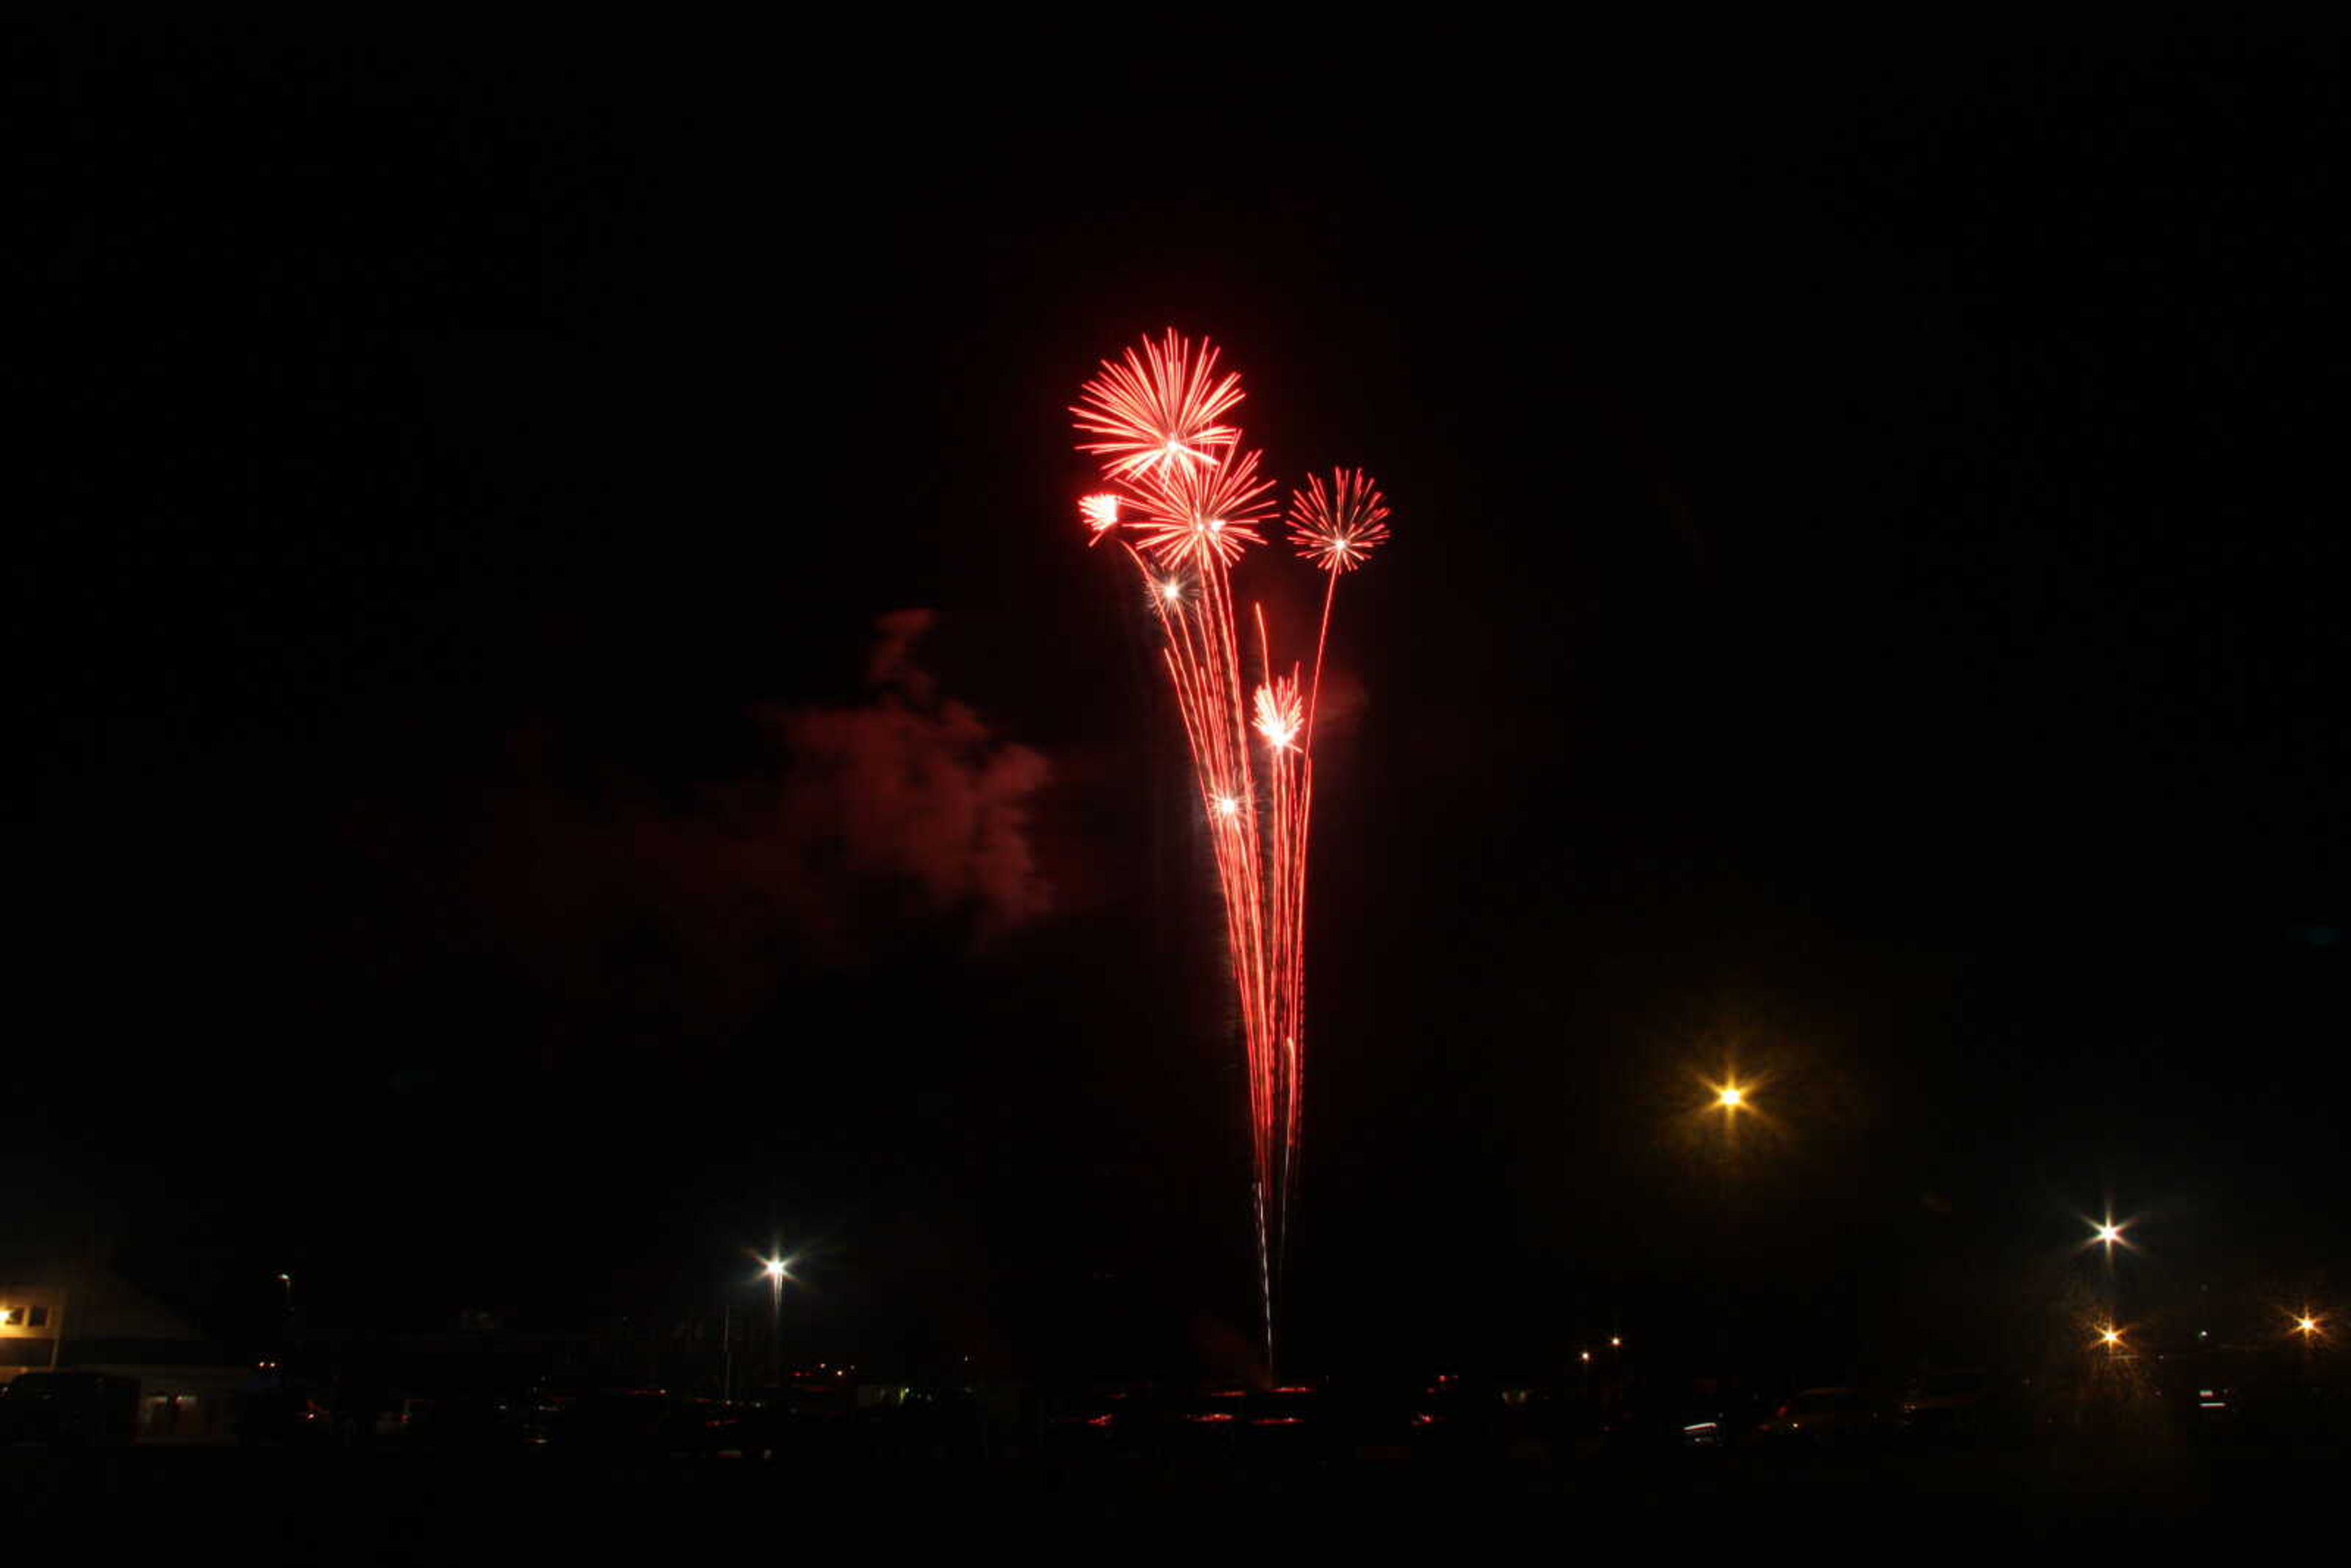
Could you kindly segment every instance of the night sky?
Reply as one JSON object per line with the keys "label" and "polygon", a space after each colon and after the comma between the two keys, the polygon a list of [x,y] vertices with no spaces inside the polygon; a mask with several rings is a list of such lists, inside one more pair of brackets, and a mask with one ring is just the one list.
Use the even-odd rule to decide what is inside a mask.
{"label": "night sky", "polygon": [[[1344,50],[1265,36],[1172,55],[1080,40],[736,38],[288,36],[194,30],[49,38],[15,57],[11,270],[18,910],[5,1151],[17,1251],[99,1255],[235,1335],[266,1320],[277,1270],[295,1270],[321,1320],[438,1326],[465,1306],[533,1323],[707,1309],[772,1234],[801,1252],[806,1344],[875,1357],[975,1353],[1025,1365],[1134,1365],[1197,1354],[1250,1318],[1239,1085],[1208,867],[1142,604],[1071,512],[1089,476],[1064,411],[1097,359],[1167,325],[1215,337],[1250,389],[1241,417],[1280,475],[1361,462],[1395,503],[1395,544],[1342,592],[1316,822],[1309,1130],[1293,1271],[1300,1356],[1541,1361],[1712,1278],[1816,1309],[1830,1343],[1907,1291],[2029,1272],[2113,1198],[2172,1286],[2342,1274],[2351,757],[2344,717],[2345,80],[2332,47],[2175,41],[2095,54],[1722,40],[1701,52],[1463,35]],[[986,841],[944,844],[873,807],[908,758]],[[1770,1113],[1727,1172],[1698,1106],[1729,1061]],[[1296,634],[1315,583],[1268,551],[1240,579]]]}

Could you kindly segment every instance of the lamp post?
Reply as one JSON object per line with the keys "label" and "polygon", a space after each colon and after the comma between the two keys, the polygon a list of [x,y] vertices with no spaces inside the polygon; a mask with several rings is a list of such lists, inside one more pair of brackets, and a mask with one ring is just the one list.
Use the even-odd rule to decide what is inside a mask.
{"label": "lamp post", "polygon": [[770,1339],[771,1385],[779,1387],[781,1381],[780,1325],[780,1308],[782,1286],[788,1271],[788,1260],[779,1256],[771,1256],[764,1261],[763,1271],[770,1286],[771,1302],[771,1334]]}
{"label": "lamp post", "polygon": [[1713,1085],[1712,1108],[1721,1113],[1722,1145],[1719,1170],[1719,1219],[1722,1234],[1719,1265],[1722,1271],[1717,1285],[1718,1378],[1733,1379],[1731,1281],[1739,1229],[1738,1122],[1742,1113],[1751,1111],[1748,1088],[1738,1081],[1735,1074],[1727,1071],[1723,1082]]}

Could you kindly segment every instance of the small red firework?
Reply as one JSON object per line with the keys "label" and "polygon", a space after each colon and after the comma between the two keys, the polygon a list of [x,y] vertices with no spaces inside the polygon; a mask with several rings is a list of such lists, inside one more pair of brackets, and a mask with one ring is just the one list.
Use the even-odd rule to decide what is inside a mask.
{"label": "small red firework", "polygon": [[1254,701],[1255,716],[1254,728],[1276,750],[1294,748],[1305,721],[1305,706],[1295,674],[1260,685],[1256,690]]}
{"label": "small red firework", "polygon": [[1159,343],[1144,339],[1138,351],[1131,347],[1118,362],[1102,361],[1102,373],[1084,384],[1080,403],[1071,408],[1080,432],[1100,438],[1081,444],[1078,449],[1098,455],[1108,477],[1118,479],[1212,468],[1238,438],[1238,429],[1217,421],[1243,399],[1238,374],[1216,375],[1217,350],[1204,339],[1196,350],[1171,328]]}
{"label": "small red firework", "polygon": [[1289,515],[1290,538],[1300,555],[1328,572],[1353,571],[1390,535],[1384,520],[1391,514],[1374,482],[1360,469],[1334,469],[1328,487],[1319,475],[1308,477],[1305,490],[1292,493]]}
{"label": "small red firework", "polygon": [[1081,516],[1090,530],[1089,546],[1098,543],[1120,524],[1120,497],[1110,493],[1098,493],[1082,497],[1078,503]]}

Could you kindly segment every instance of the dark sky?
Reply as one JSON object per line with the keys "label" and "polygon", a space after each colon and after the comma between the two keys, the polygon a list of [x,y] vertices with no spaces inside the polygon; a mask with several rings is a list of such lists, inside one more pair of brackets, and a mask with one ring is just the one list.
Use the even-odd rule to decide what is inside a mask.
{"label": "dark sky", "polygon": [[[2332,45],[2185,40],[2036,56],[1917,41],[1627,46],[1468,36],[1343,50],[1271,37],[1190,55],[1043,39],[615,38],[205,31],[55,37],[12,61],[15,446],[20,936],[6,1150],[27,1248],[92,1246],[234,1327],[281,1267],[312,1281],[320,1312],[424,1322],[482,1303],[532,1321],[716,1301],[771,1232],[806,1249],[810,1343],[1143,1359],[1248,1312],[1238,1092],[1206,867],[1140,606],[1069,511],[1087,476],[1062,412],[1097,358],[1165,325],[1214,336],[1249,384],[1244,420],[1279,474],[1362,462],[1395,502],[1395,545],[1343,594],[1333,676],[1363,695],[1320,755],[1311,979],[1315,1050],[1293,1321],[1317,1353],[1537,1357],[1720,1266],[1792,1298],[1874,1300],[1956,1258],[2024,1268],[2114,1194],[2178,1282],[2341,1270],[2350,766],[2343,713],[2344,79]],[[875,814],[870,781],[914,756],[989,835],[979,856]],[[1690,1109],[1731,1059],[1771,1116],[1726,1174]],[[1312,585],[1269,554],[1244,579],[1293,628]]]}

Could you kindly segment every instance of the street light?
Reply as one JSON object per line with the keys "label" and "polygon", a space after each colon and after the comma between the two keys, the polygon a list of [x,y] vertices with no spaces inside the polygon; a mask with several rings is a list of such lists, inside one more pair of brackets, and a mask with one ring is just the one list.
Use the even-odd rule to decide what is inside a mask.
{"label": "street light", "polygon": [[1742,1108],[1745,1103],[1745,1091],[1734,1082],[1721,1086],[1718,1092],[1717,1105],[1729,1113],[1734,1113]]}
{"label": "street light", "polygon": [[780,1330],[780,1304],[782,1286],[788,1274],[789,1260],[779,1256],[772,1256],[763,1260],[763,1271],[770,1285],[771,1292],[771,1366],[772,1381],[779,1385],[781,1380]]}
{"label": "street light", "polygon": [[2306,1343],[2322,1330],[2321,1320],[2306,1312],[2297,1318],[2294,1326],[2296,1332],[2302,1334]]}
{"label": "street light", "polygon": [[2120,1351],[2123,1344],[2123,1333],[2119,1329],[2110,1325],[2100,1330],[2100,1342],[2108,1351],[2111,1355]]}

